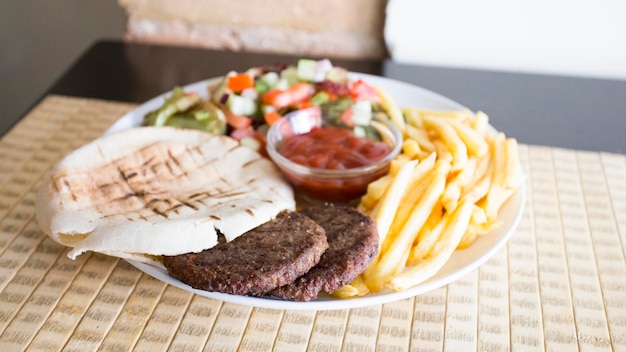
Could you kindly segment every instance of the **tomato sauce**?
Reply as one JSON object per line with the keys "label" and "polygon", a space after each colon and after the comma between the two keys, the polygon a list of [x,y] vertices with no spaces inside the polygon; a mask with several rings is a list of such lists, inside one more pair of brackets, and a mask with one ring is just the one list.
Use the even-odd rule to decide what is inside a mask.
{"label": "tomato sauce", "polygon": [[[369,138],[358,137],[349,129],[337,127],[326,126],[304,134],[290,136],[284,140],[278,149],[279,153],[293,162],[302,165],[315,168],[330,170],[346,170],[374,164],[389,154],[392,148],[386,143]],[[369,183],[382,176],[388,171],[388,167],[361,174],[356,174],[344,177],[318,177],[314,174],[308,175],[300,175],[284,170],[288,178],[296,188],[299,193],[306,198],[316,200],[345,203],[352,201],[365,194]]]}
{"label": "tomato sauce", "polygon": [[284,140],[279,153],[294,162],[299,164],[316,168],[340,170],[370,165],[382,159],[392,150],[386,143],[368,138],[362,138],[355,135],[350,129],[329,126],[316,129],[308,133],[292,136]]}

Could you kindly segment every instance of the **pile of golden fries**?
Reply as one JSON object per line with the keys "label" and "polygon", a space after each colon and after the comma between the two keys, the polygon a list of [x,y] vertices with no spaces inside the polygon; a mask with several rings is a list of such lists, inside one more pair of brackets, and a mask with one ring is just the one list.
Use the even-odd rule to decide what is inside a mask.
{"label": "pile of golden fries", "polygon": [[376,219],[380,240],[380,249],[377,256],[364,272],[351,283],[334,292],[335,297],[352,297],[380,291],[386,287],[394,291],[401,291],[419,284],[433,276],[443,267],[455,250],[466,248],[472,244],[477,237],[490,232],[498,223],[498,213],[503,205],[521,185],[523,181],[516,140],[494,131],[489,125],[488,116],[482,112],[474,113],[468,110],[456,111],[430,111],[413,108],[405,108],[401,110],[403,116],[390,118],[404,134],[402,153],[393,161],[389,174],[370,184],[367,193],[360,202],[358,209]]}

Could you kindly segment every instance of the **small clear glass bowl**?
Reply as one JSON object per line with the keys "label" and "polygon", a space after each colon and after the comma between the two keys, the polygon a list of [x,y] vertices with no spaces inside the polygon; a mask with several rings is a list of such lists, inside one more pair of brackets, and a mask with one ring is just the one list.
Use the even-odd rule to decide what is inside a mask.
{"label": "small clear glass bowl", "polygon": [[384,157],[375,163],[360,167],[339,170],[333,169],[314,168],[296,163],[283,156],[278,151],[284,139],[295,134],[302,134],[310,132],[314,128],[321,127],[322,119],[318,109],[307,109],[293,112],[286,115],[274,123],[270,128],[267,134],[267,150],[270,157],[292,185],[299,200],[309,203],[318,203],[355,204],[366,193],[368,184],[387,174],[392,160],[399,154],[402,144],[402,133],[387,119],[374,118],[372,124],[382,137],[383,141],[391,147],[391,151]]}

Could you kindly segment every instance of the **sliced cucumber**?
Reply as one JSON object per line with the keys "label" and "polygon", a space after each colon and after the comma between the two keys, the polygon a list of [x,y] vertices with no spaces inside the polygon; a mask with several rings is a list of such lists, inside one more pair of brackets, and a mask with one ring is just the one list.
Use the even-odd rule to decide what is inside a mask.
{"label": "sliced cucumber", "polygon": [[368,125],[371,120],[372,116],[372,109],[370,101],[362,100],[364,101],[359,101],[355,103],[352,107],[353,113],[352,119],[356,125]]}
{"label": "sliced cucumber", "polygon": [[327,72],[328,72],[334,68],[330,60],[324,59],[317,61],[309,59],[300,59],[297,64],[297,75],[300,80],[310,81],[315,82],[319,82],[323,81],[326,77]]}
{"label": "sliced cucumber", "polygon": [[363,126],[357,126],[353,128],[353,133],[358,137],[362,138],[367,136],[367,134]]}
{"label": "sliced cucumber", "polygon": [[281,71],[280,76],[282,79],[286,79],[290,86],[295,83],[302,80],[302,79],[299,78],[297,68],[293,66],[290,66],[282,71]]}
{"label": "sliced cucumber", "polygon": [[365,125],[361,126],[357,126],[353,128],[353,132],[359,137],[364,138],[370,138],[372,139],[381,141],[382,139],[381,135],[380,134],[373,126],[369,125],[365,126]]}
{"label": "sliced cucumber", "polygon": [[229,109],[233,114],[242,115],[252,115],[256,113],[257,109],[256,102],[252,99],[233,94],[231,94],[227,100],[226,104]]}
{"label": "sliced cucumber", "polygon": [[317,69],[317,63],[315,60],[307,59],[299,59],[297,65],[297,75],[299,79],[307,81],[313,81],[315,77]]}
{"label": "sliced cucumber", "polygon": [[334,67],[325,73],[325,78],[330,81],[337,82],[343,82],[347,80],[348,76],[347,77],[347,72],[344,68],[338,67]]}
{"label": "sliced cucumber", "polygon": [[263,115],[264,115],[268,113],[273,112],[277,110],[273,105],[267,104],[261,104],[261,111]]}
{"label": "sliced cucumber", "polygon": [[317,93],[311,98],[310,103],[311,103],[318,106],[322,105],[330,101],[330,98],[328,93],[322,91]]}
{"label": "sliced cucumber", "polygon": [[261,81],[265,83],[270,87],[268,89],[274,86],[279,79],[280,78],[277,72],[269,72],[267,73],[266,73],[260,77],[260,81]]}
{"label": "sliced cucumber", "polygon": [[211,100],[216,103],[220,103],[220,101],[225,94],[233,95],[233,92],[227,88],[227,79],[223,79],[216,87],[214,91],[212,93]]}
{"label": "sliced cucumber", "polygon": [[290,86],[291,85],[289,80],[286,78],[281,78],[279,79],[278,79],[273,88],[283,90],[287,90]]}
{"label": "sliced cucumber", "polygon": [[256,139],[252,137],[245,137],[240,140],[240,144],[245,147],[249,148],[255,151],[260,151],[261,145],[261,143]]}
{"label": "sliced cucumber", "polygon": [[270,85],[266,82],[261,79],[257,79],[254,84],[254,89],[258,92],[256,93],[262,94],[266,92],[270,89]]}

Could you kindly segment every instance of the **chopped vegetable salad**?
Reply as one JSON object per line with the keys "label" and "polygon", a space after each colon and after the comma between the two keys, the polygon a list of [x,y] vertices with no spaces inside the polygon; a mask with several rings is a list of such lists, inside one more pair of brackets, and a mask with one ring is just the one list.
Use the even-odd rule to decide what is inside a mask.
{"label": "chopped vegetable salad", "polygon": [[357,136],[381,139],[375,129],[370,126],[370,120],[378,114],[386,115],[376,91],[371,85],[361,79],[350,79],[347,70],[333,65],[328,59],[320,60],[300,59],[296,65],[276,65],[268,67],[256,67],[243,72],[229,72],[216,84],[209,87],[210,98],[206,101],[193,92],[184,92],[183,88],[176,87],[160,108],[147,114],[144,119],[144,125],[159,126],[171,126],[197,129],[216,134],[227,134],[254,149],[264,152],[265,135],[269,127],[288,112],[308,108],[319,108],[322,114],[323,124],[351,129]]}

